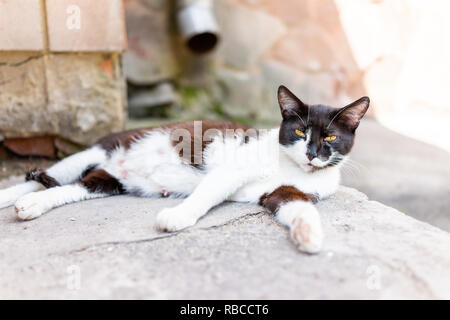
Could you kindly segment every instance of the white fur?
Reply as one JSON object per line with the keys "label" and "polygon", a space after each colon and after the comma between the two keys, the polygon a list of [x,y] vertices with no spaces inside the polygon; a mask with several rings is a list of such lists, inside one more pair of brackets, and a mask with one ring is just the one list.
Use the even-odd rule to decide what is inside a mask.
{"label": "white fur", "polygon": [[[102,163],[104,162],[107,156],[105,151],[97,146],[93,147],[62,160],[46,170],[47,174],[54,178],[62,185],[75,182],[80,176],[85,169],[91,165]],[[26,182],[0,191],[0,209],[11,206],[19,199],[26,194],[37,191],[43,187],[36,181],[28,181]]]}
{"label": "white fur", "polygon": [[15,210],[21,220],[30,220],[40,216],[53,208],[67,204],[84,200],[107,196],[100,193],[91,193],[83,187],[74,183],[73,185],[69,185],[51,188],[43,191],[30,193],[20,198],[15,204]]}
{"label": "white fur", "polygon": [[273,154],[273,147],[272,143],[277,132],[271,131],[259,139],[253,139],[245,145],[241,139],[233,137],[222,139],[222,137],[218,137],[209,145],[205,151],[205,165],[207,173],[195,189],[184,202],[173,208],[164,210],[158,214],[156,226],[160,229],[168,231],[173,231],[185,228],[193,224],[214,206],[230,198],[238,189],[251,182],[273,175],[279,166],[274,159],[260,158],[258,156],[265,155],[269,157]]}
{"label": "white fur", "polygon": [[91,165],[100,164],[106,161],[107,156],[106,151],[98,146],[95,146],[86,150],[75,154],[62,160],[46,170],[47,174],[57,180],[61,185],[65,185],[74,182],[78,180],[83,171]]}
{"label": "white fur", "polygon": [[291,238],[300,250],[309,253],[315,253],[319,252],[322,246],[323,238],[323,233],[319,215],[317,210],[311,203],[300,201],[292,201],[281,206],[276,215],[277,221],[286,226],[289,227]]}
{"label": "white fur", "polygon": [[38,183],[34,181],[28,181],[15,186],[13,186],[8,188],[0,191],[0,209],[3,208],[8,207],[13,205],[15,201],[25,194],[39,190],[42,186]]}
{"label": "white fur", "polygon": [[127,150],[120,148],[114,151],[101,167],[120,181],[128,192],[137,194],[143,196],[154,196],[162,193],[167,190],[172,193],[186,195],[192,191],[196,184],[198,184],[199,176],[189,165],[185,164],[175,151],[170,140],[170,134],[166,132],[152,131],[143,138],[131,145],[131,148]]}
{"label": "white fur", "polygon": [[284,151],[286,156],[299,166],[306,172],[311,172],[312,168],[308,165],[310,162],[306,155],[307,151],[307,146],[310,140],[311,136],[311,131],[309,128],[305,133],[306,137],[305,140],[299,140],[294,144],[286,146],[279,146]]}
{"label": "white fur", "polygon": [[[299,145],[293,151],[293,147],[278,146],[277,129],[275,134],[271,134],[270,138],[275,140],[277,147],[272,149],[272,153],[277,155],[277,160],[271,159],[272,163],[276,168],[268,166],[269,170],[260,169],[260,171],[264,171],[270,174],[264,176],[260,176],[256,179],[248,183],[233,194],[230,200],[242,202],[258,202],[259,198],[262,194],[271,192],[280,186],[285,185],[295,186],[297,189],[306,193],[316,194],[321,198],[325,198],[335,192],[339,184],[340,178],[339,167],[334,167],[326,168],[312,173],[299,167],[299,163],[303,163],[306,151],[306,143],[298,142]],[[260,164],[256,162],[251,163],[252,170],[256,171],[255,166],[266,166],[266,163]]]}

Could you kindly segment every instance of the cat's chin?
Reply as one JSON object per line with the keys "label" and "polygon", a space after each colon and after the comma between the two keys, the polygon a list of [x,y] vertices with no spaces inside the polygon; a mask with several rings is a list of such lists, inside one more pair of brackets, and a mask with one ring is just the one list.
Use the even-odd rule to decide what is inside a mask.
{"label": "cat's chin", "polygon": [[299,164],[300,168],[304,171],[308,173],[312,172],[318,169],[321,169],[310,164]]}
{"label": "cat's chin", "polygon": [[299,164],[300,168],[304,171],[308,173],[312,173],[320,170],[325,169],[329,166],[325,165],[315,165],[311,163],[302,163],[304,164]]}

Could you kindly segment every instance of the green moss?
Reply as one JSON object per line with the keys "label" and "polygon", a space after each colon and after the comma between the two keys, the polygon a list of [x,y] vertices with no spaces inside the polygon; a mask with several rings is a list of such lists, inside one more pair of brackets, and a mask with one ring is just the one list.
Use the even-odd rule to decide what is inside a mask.
{"label": "green moss", "polygon": [[199,99],[200,95],[205,94],[206,94],[206,90],[204,88],[188,87],[182,87],[181,90],[181,98],[183,102],[187,104],[192,103]]}
{"label": "green moss", "polygon": [[250,116],[234,116],[228,113],[226,108],[222,101],[213,96],[207,88],[203,87],[181,86],[178,91],[180,98],[180,104],[166,107],[168,112],[164,114],[160,112],[157,116],[157,118],[164,118],[170,121],[183,121],[190,120],[213,119],[218,119],[237,122],[246,125],[251,126],[255,124],[255,117]]}

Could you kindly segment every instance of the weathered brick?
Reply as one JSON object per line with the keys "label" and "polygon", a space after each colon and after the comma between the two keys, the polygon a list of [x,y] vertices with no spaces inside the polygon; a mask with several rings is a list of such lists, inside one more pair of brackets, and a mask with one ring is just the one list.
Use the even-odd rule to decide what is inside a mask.
{"label": "weathered brick", "polygon": [[42,50],[44,47],[43,24],[41,18],[41,0],[0,0],[0,50],[9,51],[23,50],[34,51]]}
{"label": "weathered brick", "polygon": [[2,143],[0,143],[0,159],[6,159],[10,158],[10,155],[8,150],[4,147]]}
{"label": "weathered brick", "polygon": [[28,138],[8,138],[3,141],[3,145],[8,149],[16,154],[24,156],[27,155],[42,156],[51,158],[55,158],[55,152],[54,141],[53,137],[32,137]]}
{"label": "weathered brick", "polygon": [[126,47],[126,39],[123,6],[122,0],[46,0],[49,41],[49,46],[51,51],[123,51]]}

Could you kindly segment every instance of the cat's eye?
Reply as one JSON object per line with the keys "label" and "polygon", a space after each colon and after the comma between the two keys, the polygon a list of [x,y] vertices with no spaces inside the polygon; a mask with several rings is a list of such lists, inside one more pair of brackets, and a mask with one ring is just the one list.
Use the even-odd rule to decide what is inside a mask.
{"label": "cat's eye", "polygon": [[324,141],[330,142],[335,140],[336,138],[336,136],[329,136],[323,139],[326,140]]}
{"label": "cat's eye", "polygon": [[296,128],[295,132],[298,136],[303,137],[305,137],[305,133],[297,129]]}

